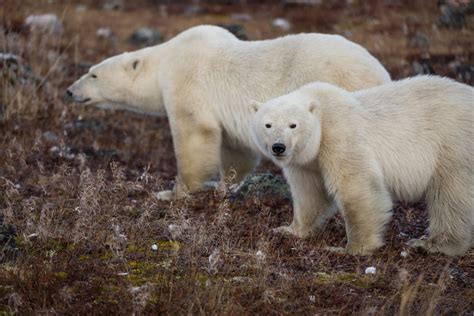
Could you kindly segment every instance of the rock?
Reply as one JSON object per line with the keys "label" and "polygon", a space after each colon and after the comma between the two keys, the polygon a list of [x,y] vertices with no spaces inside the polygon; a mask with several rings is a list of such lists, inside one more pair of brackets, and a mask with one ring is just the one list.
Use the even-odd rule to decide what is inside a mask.
{"label": "rock", "polygon": [[242,40],[248,40],[248,38],[242,25],[238,24],[218,24],[216,25],[226,29],[233,34],[238,38]]}
{"label": "rock", "polygon": [[102,27],[96,30],[96,36],[100,38],[106,38],[104,39],[110,38],[113,34],[112,30],[110,28],[106,27]]}
{"label": "rock", "polygon": [[291,29],[291,23],[287,20],[283,18],[277,18],[272,21],[272,26],[275,28],[285,31],[287,31]]}
{"label": "rock", "polygon": [[157,45],[162,42],[162,38],[160,32],[157,30],[145,27],[143,27],[138,29],[130,35],[129,39],[129,42],[137,46],[143,46],[141,47]]}
{"label": "rock", "polygon": [[441,12],[439,20],[439,24],[441,27],[454,28],[459,29],[464,27],[465,23],[465,15],[466,5],[465,5],[451,1],[447,1],[439,6]]}
{"label": "rock", "polygon": [[87,6],[82,4],[80,4],[76,6],[75,11],[78,12],[85,12],[87,10]]}
{"label": "rock", "polygon": [[414,74],[419,75],[425,74],[423,75],[431,74],[435,74],[435,72],[430,63],[429,59],[421,59],[413,61],[412,66],[413,66]]}
{"label": "rock", "polygon": [[409,44],[409,46],[415,48],[428,48],[430,45],[430,40],[427,35],[424,34],[420,32],[418,32],[410,39]]}
{"label": "rock", "polygon": [[11,63],[18,64],[20,60],[20,59],[17,55],[10,53],[0,53],[0,61],[4,63],[6,63],[13,64]]}
{"label": "rock", "polygon": [[285,6],[299,6],[304,5],[308,6],[309,5],[317,5],[322,4],[323,0],[282,0],[282,4]]}
{"label": "rock", "polygon": [[26,18],[24,22],[24,25],[29,28],[31,32],[48,34],[53,35],[57,35],[63,32],[63,24],[55,14],[41,14],[39,15],[31,15]]}
{"label": "rock", "polygon": [[82,117],[79,117],[79,118],[69,123],[64,124],[64,129],[67,131],[91,130],[98,132],[100,131],[104,128],[99,120],[91,119],[82,119]]}
{"label": "rock", "polygon": [[18,56],[14,54],[7,52],[2,52],[0,55],[0,71],[5,81],[13,85],[18,84],[37,83],[42,82],[43,78],[34,74],[29,66],[24,64],[22,59]]}
{"label": "rock", "polygon": [[268,173],[263,173],[259,174],[255,174],[247,177],[243,184],[230,194],[230,200],[244,200],[250,196],[254,196],[258,198],[282,198],[288,201],[291,201],[291,195],[289,187],[285,181],[282,176],[276,175],[278,176]]}
{"label": "rock", "polygon": [[365,274],[376,274],[376,268],[374,267],[367,267],[365,270]]}
{"label": "rock", "polygon": [[3,215],[0,213],[0,263],[2,263],[14,259],[18,251],[15,240],[16,232],[15,228],[10,225],[5,224],[3,219]]}
{"label": "rock", "polygon": [[472,84],[474,81],[474,66],[460,62],[461,61],[454,61],[449,64],[449,67],[458,81],[464,82],[468,84]]}
{"label": "rock", "polygon": [[49,131],[47,131],[42,134],[43,139],[49,142],[53,143],[58,142],[59,138],[56,134],[56,133]]}
{"label": "rock", "polygon": [[256,253],[256,255],[255,255],[258,262],[262,262],[265,261],[266,257],[266,255],[260,250],[259,249]]}
{"label": "rock", "polygon": [[207,10],[204,8],[198,5],[189,5],[184,8],[184,15],[189,16],[197,15],[199,14],[203,14],[207,13]]}
{"label": "rock", "polygon": [[252,19],[251,16],[251,15],[244,13],[235,13],[231,15],[231,19],[237,21],[248,21]]}
{"label": "rock", "polygon": [[102,7],[104,10],[109,11],[118,10],[122,10],[124,7],[124,1],[122,0],[107,0],[103,3]]}

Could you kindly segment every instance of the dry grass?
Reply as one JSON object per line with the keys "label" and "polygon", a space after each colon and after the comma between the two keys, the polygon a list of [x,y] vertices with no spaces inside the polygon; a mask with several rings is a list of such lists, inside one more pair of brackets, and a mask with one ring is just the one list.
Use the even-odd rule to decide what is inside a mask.
{"label": "dry grass", "polygon": [[[184,17],[180,5],[169,5],[169,15],[160,16],[161,8],[152,1],[133,2],[128,11],[104,12],[90,2],[86,12],[75,13],[75,4],[59,1],[49,5],[44,1],[5,1],[1,10],[0,50],[22,57],[17,64],[0,63],[0,206],[2,222],[15,228],[15,239],[0,244],[0,314],[219,314],[453,314],[473,313],[474,255],[472,251],[462,258],[408,252],[404,244],[408,239],[422,235],[427,224],[423,205],[398,205],[386,238],[388,244],[371,257],[357,257],[326,252],[324,246],[342,246],[345,242],[344,223],[340,217],[333,218],[322,235],[303,240],[272,234],[270,229],[291,220],[291,205],[282,198],[249,196],[237,201],[222,197],[216,192],[201,193],[189,199],[168,204],[155,199],[154,192],[171,187],[176,171],[167,119],[71,106],[63,100],[64,89],[92,63],[125,49],[133,49],[125,40],[132,30],[143,25],[158,27],[167,38],[185,28],[198,23],[230,23],[230,12],[251,12],[255,18],[243,23],[250,39],[274,37],[284,33],[271,28],[271,17],[285,16],[293,22],[295,30],[339,32],[366,46],[375,53],[396,77],[413,74],[412,62],[428,55],[436,72],[456,77],[451,63],[457,61],[472,65],[474,53],[472,17],[468,17],[468,27],[462,30],[448,30],[433,28],[438,13],[436,7],[421,1],[399,1],[400,5],[389,8],[379,4],[374,11],[358,1],[350,10],[344,5],[325,5],[316,9],[283,8],[268,4],[208,5],[208,15]],[[65,33],[58,37],[31,34],[21,27],[21,21],[30,13],[54,12],[64,19]],[[408,39],[416,31],[425,32],[432,40],[429,48],[409,48]],[[94,31],[101,26],[112,27],[118,41],[98,40]],[[273,165],[265,163],[258,170],[280,173]],[[376,275],[364,275],[365,267],[377,267]],[[12,252],[13,241],[17,250]]]}

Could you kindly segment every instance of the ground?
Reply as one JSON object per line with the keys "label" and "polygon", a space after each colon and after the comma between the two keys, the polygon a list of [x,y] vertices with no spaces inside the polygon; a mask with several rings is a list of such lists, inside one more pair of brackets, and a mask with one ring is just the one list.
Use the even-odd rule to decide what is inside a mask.
{"label": "ground", "polygon": [[[126,40],[132,32],[142,26],[157,28],[165,40],[188,27],[199,24],[240,24],[249,39],[271,38],[289,33],[315,31],[341,34],[362,45],[381,60],[395,79],[423,72],[446,75],[472,85],[474,57],[474,15],[467,13],[463,29],[439,26],[440,10],[434,1],[326,1],[312,6],[286,5],[279,1],[224,1],[202,1],[200,6],[164,1],[131,1],[116,10],[104,10],[100,2],[9,0],[2,2],[1,12],[0,52],[18,55],[19,59],[2,55],[0,95],[0,314],[148,314],[152,313],[175,314],[394,314],[473,314],[474,250],[459,258],[412,252],[404,245],[407,240],[421,236],[427,227],[424,205],[397,204],[386,238],[387,244],[370,257],[360,257],[327,252],[324,246],[343,246],[345,242],[344,222],[339,216],[329,222],[323,234],[304,240],[272,233],[270,229],[292,220],[292,206],[283,187],[272,188],[274,177],[281,180],[280,171],[269,162],[264,162],[256,172],[261,181],[246,186],[240,194],[223,197],[217,192],[201,193],[192,198],[169,204],[155,199],[155,192],[172,187],[176,169],[167,118],[152,118],[124,112],[112,112],[73,105],[64,98],[65,89],[91,65],[110,55],[138,48]],[[62,20],[65,29],[59,34],[47,35],[28,30],[22,23],[29,14],[54,13]],[[272,19],[281,16],[293,24],[289,31],[272,27]],[[105,38],[97,37],[96,30],[107,26],[115,35]],[[367,267],[375,267],[375,274],[365,274]]]}

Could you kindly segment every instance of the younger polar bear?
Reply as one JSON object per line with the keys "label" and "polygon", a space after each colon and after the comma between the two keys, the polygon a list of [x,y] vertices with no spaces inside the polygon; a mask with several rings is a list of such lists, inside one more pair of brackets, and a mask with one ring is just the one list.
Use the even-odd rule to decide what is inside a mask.
{"label": "younger polar bear", "polygon": [[[193,192],[201,189],[204,182],[220,171],[222,177],[227,178],[231,170],[235,170],[235,182],[240,182],[258,163],[257,149],[253,145],[247,127],[251,118],[249,103],[252,99],[267,100],[289,92],[313,81],[321,81],[331,83],[352,91],[374,86],[390,81],[390,77],[382,65],[362,47],[338,35],[312,34],[290,35],[272,40],[256,41],[241,41],[223,28],[211,26],[198,26],[185,31],[163,44],[112,57],[91,68],[89,72],[68,88],[68,94],[80,103],[105,105],[110,108],[126,109],[151,114],[166,114],[169,118],[178,168],[178,175],[174,196],[179,198],[187,192]],[[161,198],[172,198],[172,191],[160,193]]]}
{"label": "younger polar bear", "polygon": [[440,252],[450,255],[460,255],[470,248],[474,234],[474,182],[473,174],[474,130],[474,88],[445,78],[420,76],[353,93],[325,83],[309,84],[296,91],[269,101],[263,105],[253,104],[256,114],[251,128],[254,141],[263,153],[283,168],[291,189],[294,203],[294,215],[292,224],[276,229],[304,237],[320,227],[334,212],[337,205],[345,219],[348,242],[345,251],[352,254],[367,254],[383,245],[384,226],[391,219],[392,199],[413,202],[426,199],[429,217],[429,238],[425,240],[410,240],[409,245],[424,248],[431,252]]}

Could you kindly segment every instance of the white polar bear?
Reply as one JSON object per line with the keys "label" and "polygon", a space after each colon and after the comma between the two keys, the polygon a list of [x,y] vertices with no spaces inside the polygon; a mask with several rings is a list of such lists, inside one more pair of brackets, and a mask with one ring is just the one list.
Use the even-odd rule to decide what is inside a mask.
{"label": "white polar bear", "polygon": [[[77,101],[87,104],[97,104],[111,108],[125,109],[152,114],[168,114],[178,167],[178,176],[175,191],[176,197],[202,189],[204,182],[218,173],[225,179],[233,169],[236,183],[240,182],[258,163],[257,149],[252,143],[248,127],[251,117],[249,103],[251,99],[267,100],[289,92],[315,80],[334,84],[349,90],[357,90],[378,85],[390,81],[389,75],[382,65],[362,47],[338,35],[308,34],[291,35],[272,40],[256,41],[241,41],[223,28],[211,26],[199,26],[189,29],[163,44],[112,57],[93,67],[68,89],[68,94]],[[173,195],[168,191],[160,196],[169,198]]]}
{"label": "white polar bear", "polygon": [[309,84],[296,91],[269,101],[263,105],[252,104],[256,112],[251,128],[254,141],[263,153],[283,168],[291,189],[294,203],[294,217],[290,226],[282,226],[276,230],[305,237],[321,227],[338,206],[345,220],[348,241],[345,251],[354,254],[366,254],[383,245],[384,226],[391,217],[392,199],[411,202],[426,200],[429,218],[429,238],[425,240],[412,240],[408,244],[435,252],[440,252],[450,255],[460,255],[467,251],[474,240],[474,179],[473,175],[474,131],[474,88],[445,78],[421,76],[356,92],[348,92],[335,86],[323,83]]}

